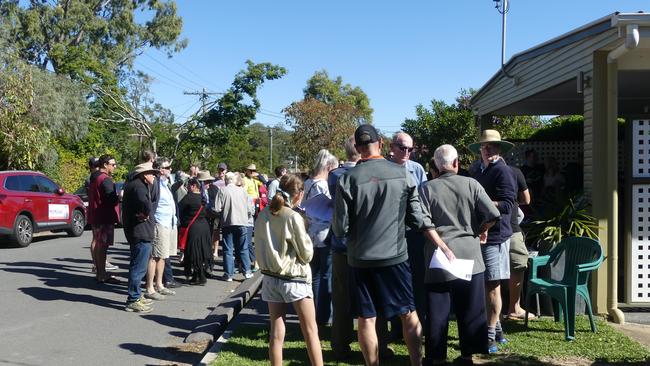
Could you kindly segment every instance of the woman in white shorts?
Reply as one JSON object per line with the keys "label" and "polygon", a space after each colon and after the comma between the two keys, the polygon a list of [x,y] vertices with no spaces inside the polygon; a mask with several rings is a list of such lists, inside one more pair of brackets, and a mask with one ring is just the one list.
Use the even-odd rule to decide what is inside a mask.
{"label": "woman in white shorts", "polygon": [[292,303],[297,313],[310,360],[312,365],[323,365],[323,359],[315,316],[315,311],[311,281],[311,272],[309,264],[313,255],[313,245],[307,233],[303,216],[293,209],[300,204],[304,194],[304,186],[300,176],[289,174],[282,177],[276,193],[271,202],[259,215],[255,223],[255,248],[258,264],[263,274],[262,299],[268,303],[270,318],[269,354],[272,365],[282,365],[282,352],[285,333],[284,319],[288,303]]}

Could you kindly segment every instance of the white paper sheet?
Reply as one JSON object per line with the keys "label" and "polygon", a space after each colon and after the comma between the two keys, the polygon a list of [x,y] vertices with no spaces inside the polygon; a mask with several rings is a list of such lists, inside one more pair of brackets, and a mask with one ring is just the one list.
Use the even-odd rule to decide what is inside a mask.
{"label": "white paper sheet", "polygon": [[442,269],[446,271],[455,277],[463,280],[470,281],[472,276],[473,260],[459,259],[455,259],[452,264],[441,250],[436,249],[428,268],[438,268]]}

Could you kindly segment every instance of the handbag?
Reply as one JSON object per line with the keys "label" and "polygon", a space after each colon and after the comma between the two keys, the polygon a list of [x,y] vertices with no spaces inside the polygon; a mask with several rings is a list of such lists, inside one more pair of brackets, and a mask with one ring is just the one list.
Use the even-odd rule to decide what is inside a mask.
{"label": "handbag", "polygon": [[181,251],[185,250],[188,233],[190,228],[197,218],[199,214],[202,210],[203,209],[203,205],[201,205],[199,209],[196,213],[193,218],[190,222],[187,227],[180,227],[178,231],[178,247]]}

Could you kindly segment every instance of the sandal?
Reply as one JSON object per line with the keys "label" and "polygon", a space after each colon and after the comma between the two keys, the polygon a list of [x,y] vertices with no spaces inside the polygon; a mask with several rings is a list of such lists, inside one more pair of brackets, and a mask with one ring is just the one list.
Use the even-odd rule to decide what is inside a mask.
{"label": "sandal", "polygon": [[[518,313],[511,313],[507,315],[507,319],[518,320],[525,320],[526,316],[525,310],[524,312]],[[535,314],[529,312],[528,315],[528,320],[536,319],[537,318]]]}

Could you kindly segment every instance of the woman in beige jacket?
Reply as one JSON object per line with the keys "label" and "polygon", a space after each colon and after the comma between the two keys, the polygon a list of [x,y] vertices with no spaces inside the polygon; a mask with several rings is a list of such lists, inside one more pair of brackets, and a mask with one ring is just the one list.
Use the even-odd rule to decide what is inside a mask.
{"label": "woman in beige jacket", "polygon": [[323,365],[322,354],[316,321],[311,282],[311,272],[309,264],[313,255],[313,245],[307,233],[303,217],[293,209],[301,203],[304,193],[304,186],[300,176],[289,174],[282,177],[278,189],[269,206],[260,213],[255,223],[255,248],[257,260],[263,276],[262,299],[268,303],[270,318],[270,331],[269,354],[272,365],[282,365],[282,352],[285,333],[284,319],[288,303],[292,303],[297,313],[310,360],[312,365]]}

